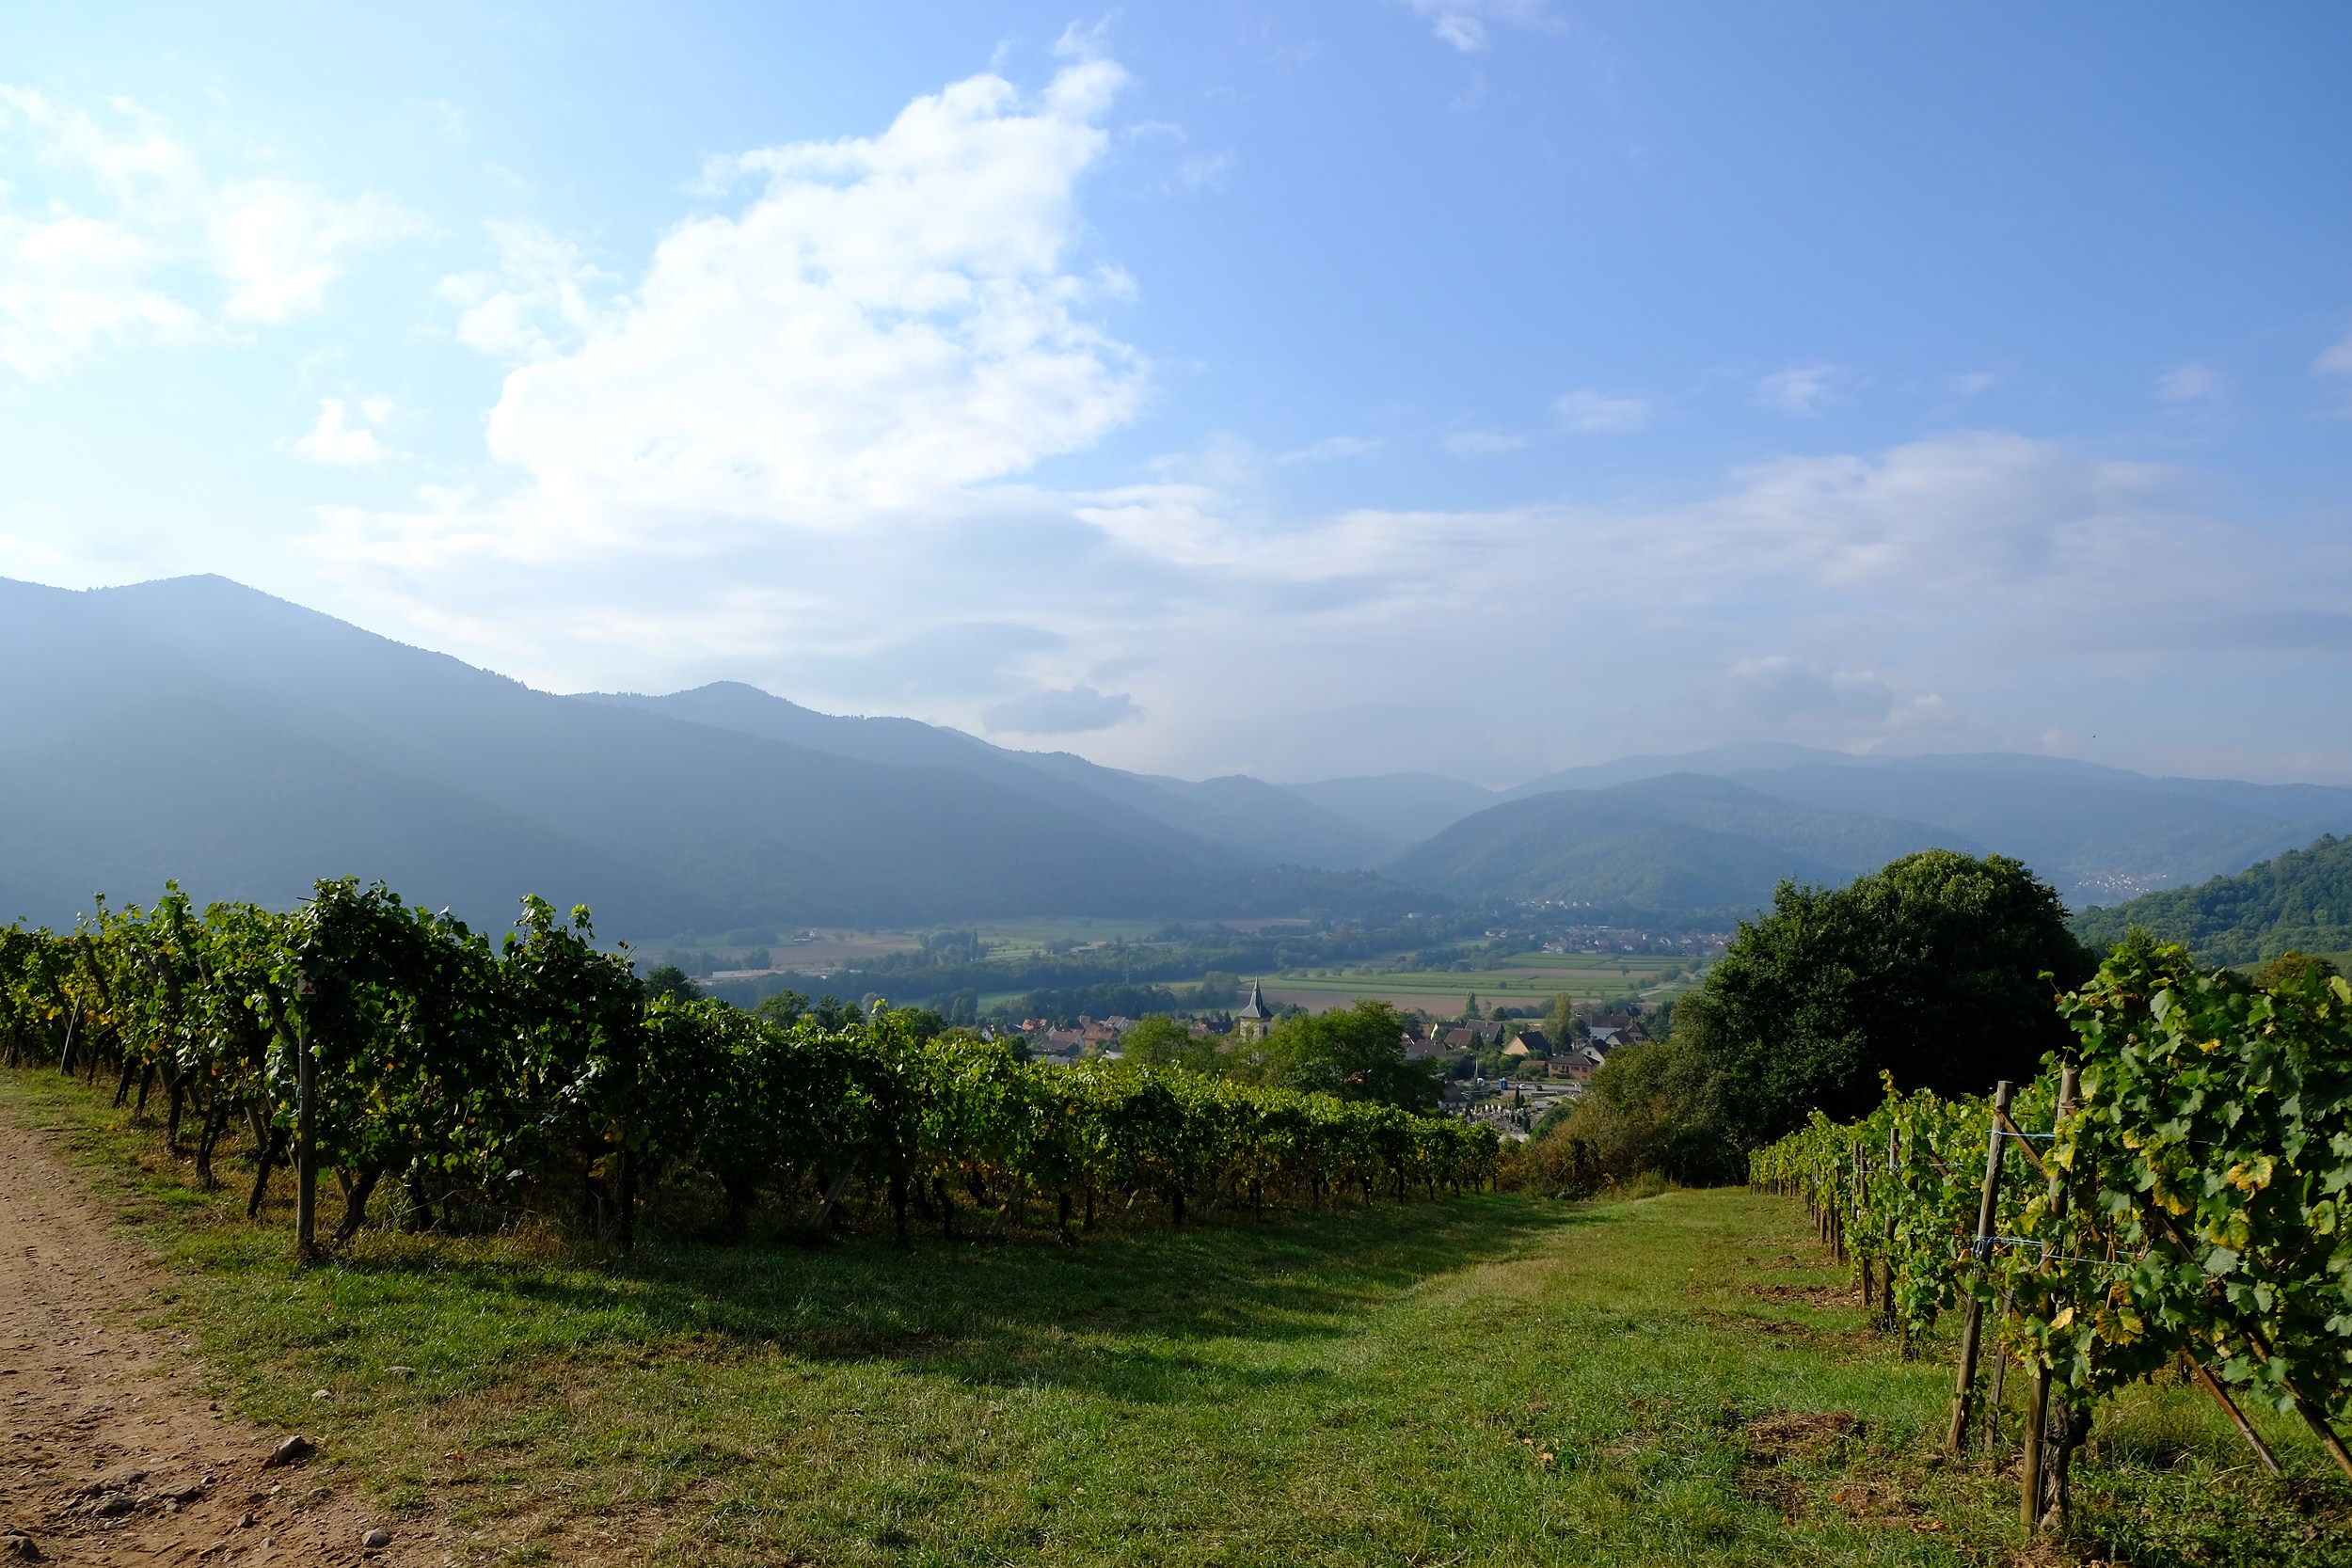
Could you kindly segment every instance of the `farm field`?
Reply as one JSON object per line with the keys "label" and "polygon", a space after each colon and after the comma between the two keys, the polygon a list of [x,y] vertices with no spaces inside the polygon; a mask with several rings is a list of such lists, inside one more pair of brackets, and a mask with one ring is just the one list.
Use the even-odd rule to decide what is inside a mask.
{"label": "farm field", "polygon": [[[629,1261],[545,1232],[431,1240],[367,1232],[336,1262],[294,1271],[281,1208],[248,1227],[237,1196],[197,1193],[153,1134],[47,1072],[0,1072],[0,1169],[40,1157],[21,1129],[40,1127],[168,1279],[146,1315],[192,1341],[227,1412],[320,1442],[304,1481],[359,1495],[406,1540],[473,1561],[824,1564],[1552,1562],[1979,1564],[2004,1560],[2015,1536],[2011,1488],[1982,1463],[1945,1468],[1927,1459],[1949,1398],[1947,1346],[1908,1363],[1865,1324],[1794,1203],[1724,1190],[1573,1208],[1507,1195],[1243,1224],[1102,1233],[1073,1251],[1022,1231],[995,1243],[718,1245],[657,1231]],[[2086,1560],[2300,1564],[2342,1560],[2351,1504],[2300,1431],[2265,1419],[2291,1480],[2265,1483],[2198,1394],[2168,1386],[2106,1411],[2081,1480]]]}
{"label": "farm field", "polygon": [[1497,969],[1447,971],[1385,970],[1376,963],[1279,974],[1263,980],[1269,1002],[1321,1011],[1364,1000],[1385,1001],[1404,1011],[1417,1008],[1439,1017],[1459,1015],[1467,997],[1474,993],[1484,1006],[1547,1006],[1556,992],[1567,990],[1580,1003],[1659,995],[1664,975],[1688,974],[1692,961],[1663,956],[1513,954]]}

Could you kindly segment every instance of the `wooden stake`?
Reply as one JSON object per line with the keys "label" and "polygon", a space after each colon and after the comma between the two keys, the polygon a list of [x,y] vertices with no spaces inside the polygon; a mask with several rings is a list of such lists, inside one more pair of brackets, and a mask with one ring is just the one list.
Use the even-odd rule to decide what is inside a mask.
{"label": "wooden stake", "polygon": [[[1997,1353],[1991,1388],[1984,1413],[1983,1446],[1989,1453],[1997,1446],[1997,1424],[2004,1399],[2006,1376],[2012,1358],[2004,1344]],[[2010,1295],[2004,1291],[2000,1313],[2005,1322],[2010,1308]]]}
{"label": "wooden stake", "polygon": [[2028,1541],[2038,1532],[2041,1513],[2040,1502],[2042,1486],[2043,1449],[2043,1429],[2047,1415],[2049,1386],[2048,1368],[2038,1364],[2034,1368],[2029,1391],[2021,1465],[2021,1513],[2024,1529]]}
{"label": "wooden stake", "polygon": [[2257,1458],[2268,1474],[2275,1477],[2281,1473],[2280,1465],[2272,1450],[2249,1422],[2223,1386],[2193,1354],[2184,1350],[2184,1356],[2200,1383],[2225,1410],[2236,1430],[2253,1450]]}
{"label": "wooden stake", "polygon": [[[2021,1512],[2025,1532],[2029,1541],[2038,1533],[2042,1516],[2042,1498],[2044,1478],[2044,1441],[2050,1389],[2050,1368],[2039,1361],[2034,1366],[2022,1469]],[[2078,1082],[2078,1069],[2070,1063],[2061,1069],[2061,1086],[2057,1114],[2061,1120],[2074,1107]],[[2048,1213],[2054,1225],[2064,1217],[2067,1193],[2062,1179],[2053,1174],[2049,1187]]]}
{"label": "wooden stake", "polygon": [[[1980,1301],[1972,1292],[1963,1323],[1953,1409],[1945,1445],[1947,1453],[1956,1457],[1962,1452],[1972,1412],[1980,1344],[1982,1316]],[[1975,1253],[1980,1269],[1986,1260],[1994,1230],[2004,1147],[2001,1124],[2015,1092],[2012,1081],[1997,1082],[1994,1099],[1994,1119],[1989,1136],[1984,1178],[1981,1188]]]}
{"label": "wooden stake", "polygon": [[2333,1460],[2348,1478],[2352,1478],[2352,1454],[2318,1407],[2292,1386],[2288,1384],[2287,1388],[2299,1415]]}
{"label": "wooden stake", "polygon": [[[1881,1306],[1883,1316],[1891,1322],[1896,1309],[1892,1294],[1892,1278],[1894,1267],[1896,1226],[1896,1205],[1890,1204],[1883,1228],[1883,1254],[1885,1261]],[[1899,1127],[1890,1123],[1888,1137],[1888,1173],[1891,1182],[1899,1180],[1900,1136]]]}
{"label": "wooden stake", "polygon": [[[2291,1385],[2284,1386],[2302,1419],[2346,1477],[2352,1479],[2352,1455],[2321,1411]],[[2169,1214],[2155,1206],[2142,1209],[2143,1218],[2153,1218],[2156,1227],[2179,1251],[2184,1258],[2194,1259],[2196,1253]],[[2245,1331],[2257,1355],[2269,1358],[2272,1350],[2261,1335],[2249,1326]]]}
{"label": "wooden stake", "polygon": [[297,982],[296,1032],[297,1105],[295,1137],[295,1156],[297,1181],[296,1222],[298,1250],[307,1256],[314,1247],[316,1182],[315,1132],[315,1071],[310,1027],[311,983],[306,975]]}

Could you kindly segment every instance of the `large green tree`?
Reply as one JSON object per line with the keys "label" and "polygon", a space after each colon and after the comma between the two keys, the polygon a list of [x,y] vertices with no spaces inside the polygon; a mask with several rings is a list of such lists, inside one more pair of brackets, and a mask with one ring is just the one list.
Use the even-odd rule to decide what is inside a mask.
{"label": "large green tree", "polygon": [[1329,1093],[1344,1100],[1374,1101],[1413,1110],[1434,1109],[1438,1100],[1438,1069],[1434,1061],[1408,1061],[1405,1052],[1403,1020],[1390,1004],[1364,1001],[1350,1008],[1317,1014],[1299,1014],[1283,1019],[1245,1055],[1238,1052],[1233,1072],[1274,1086]]}
{"label": "large green tree", "polygon": [[1839,889],[1780,884],[1772,910],[1741,927],[1700,990],[1685,999],[1675,1014],[1674,1054],[1681,1120],[1708,1125],[1725,1147],[1747,1148],[1798,1127],[1815,1107],[1840,1120],[1863,1115],[1880,1099],[1882,1071],[1905,1092],[1924,1087],[1950,1095],[1986,1092],[1997,1079],[2028,1080],[2046,1052],[2067,1046],[2072,1037],[2054,1007],[2056,993],[2087,980],[2096,962],[2068,929],[2066,912],[2056,893],[2016,860],[1932,849],[1904,857]]}

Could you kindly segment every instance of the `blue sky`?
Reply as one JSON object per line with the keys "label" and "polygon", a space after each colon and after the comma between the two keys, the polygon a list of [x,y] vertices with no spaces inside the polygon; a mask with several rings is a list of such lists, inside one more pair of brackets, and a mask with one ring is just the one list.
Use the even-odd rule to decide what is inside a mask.
{"label": "blue sky", "polygon": [[0,102],[0,575],[80,586],[212,570],[552,689],[656,689],[738,677],[832,711],[901,712],[1156,771],[1298,779],[1422,768],[1501,784],[1576,762],[1760,736],[1860,750],[2029,749],[2167,772],[2352,781],[2352,14],[2340,7],[1606,6],[1550,0],[1337,0],[1274,7],[1198,3],[1090,12],[1030,6],[407,7],[396,21],[347,8],[51,8],[11,20]]}

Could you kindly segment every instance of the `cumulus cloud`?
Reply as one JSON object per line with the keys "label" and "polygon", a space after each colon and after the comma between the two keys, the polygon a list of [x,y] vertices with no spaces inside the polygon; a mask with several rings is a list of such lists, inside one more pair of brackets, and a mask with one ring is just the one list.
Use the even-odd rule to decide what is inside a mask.
{"label": "cumulus cloud", "polygon": [[988,706],[982,720],[992,733],[1032,735],[1067,735],[1104,730],[1137,715],[1129,694],[1102,692],[1080,683],[1063,689],[1046,689],[1024,694]]}
{"label": "cumulus cloud", "polygon": [[461,343],[492,357],[521,363],[549,358],[577,346],[597,322],[596,299],[616,280],[582,260],[578,247],[528,224],[493,222],[485,227],[501,259],[498,272],[480,271],[443,277],[436,289],[439,298],[460,309],[454,335]]}
{"label": "cumulus cloud", "polygon": [[1065,66],[1033,100],[996,75],[979,75],[913,102],[880,136],[771,147],[716,161],[706,179],[710,190],[754,189],[739,210],[691,217],[663,236],[643,278],[628,293],[597,304],[577,256],[560,244],[518,230],[501,233],[501,279],[449,279],[462,341],[522,363],[510,373],[487,424],[490,452],[526,473],[549,507],[620,517],[704,514],[825,527],[1022,472],[1045,457],[1082,449],[1135,416],[1146,390],[1142,357],[1092,322],[1089,309],[1133,289],[1115,267],[1077,267],[1076,187],[1106,145],[1101,120],[1125,78],[1112,60],[1083,56]]}
{"label": "cumulus cloud", "polygon": [[52,377],[103,344],[181,345],[222,339],[236,324],[278,325],[316,311],[355,254],[417,231],[415,219],[380,197],[333,198],[307,183],[278,176],[215,176],[166,119],[127,100],[114,99],[103,118],[28,88],[0,85],[0,360],[29,379]]}
{"label": "cumulus cloud", "polygon": [[1802,418],[1817,414],[1830,401],[1851,375],[1841,367],[1822,363],[1791,365],[1761,378],[1756,389],[1757,398],[1769,407]]}
{"label": "cumulus cloud", "polygon": [[[294,451],[311,462],[339,467],[378,467],[394,453],[378,439],[373,430],[353,424],[343,399],[323,398],[314,429],[293,443]],[[373,418],[379,420],[389,409],[381,400],[371,399],[364,402],[376,406]]]}
{"label": "cumulus cloud", "polygon": [[[378,622],[549,685],[638,688],[732,675],[819,705],[899,712],[999,734],[1087,736],[1089,753],[1134,766],[1308,777],[1428,765],[1526,778],[1602,732],[1654,749],[1713,738],[1726,721],[1854,747],[1962,733],[1983,744],[1987,692],[2050,668],[2230,648],[2235,623],[2326,635],[2325,571],[2274,561],[2260,533],[2214,514],[2190,475],[2003,432],[1961,432],[1880,450],[1804,451],[1718,474],[1682,500],[1302,514],[1280,500],[1281,466],[1368,457],[1374,439],[1336,435],[1269,461],[1227,439],[1136,469],[1137,483],[1055,489],[1034,470],[1134,419],[1147,392],[1146,366],[1103,322],[1125,280],[1088,256],[1080,200],[1122,78],[1108,59],[1080,56],[1034,93],[983,75],[919,99],[870,137],[776,147],[719,161],[698,211],[662,234],[644,263],[606,277],[563,239],[521,228],[495,230],[486,267],[443,285],[455,334],[508,367],[487,437],[505,468],[389,517],[349,508],[328,514],[313,546],[345,572],[345,614],[397,602]],[[1653,412],[1637,394],[1589,387],[1564,393],[1538,435],[1633,430]],[[1823,364],[1789,366],[1757,390],[1792,413],[1820,409],[1859,374]],[[1457,429],[1442,439],[1463,456],[1514,451],[1528,435]],[[389,427],[343,404],[311,436],[374,438]]]}
{"label": "cumulus cloud", "polygon": [[1646,399],[1624,394],[1605,394],[1590,388],[1578,388],[1563,394],[1552,404],[1553,417],[1565,428],[1578,434],[1626,434],[1645,428],[1653,412]]}

